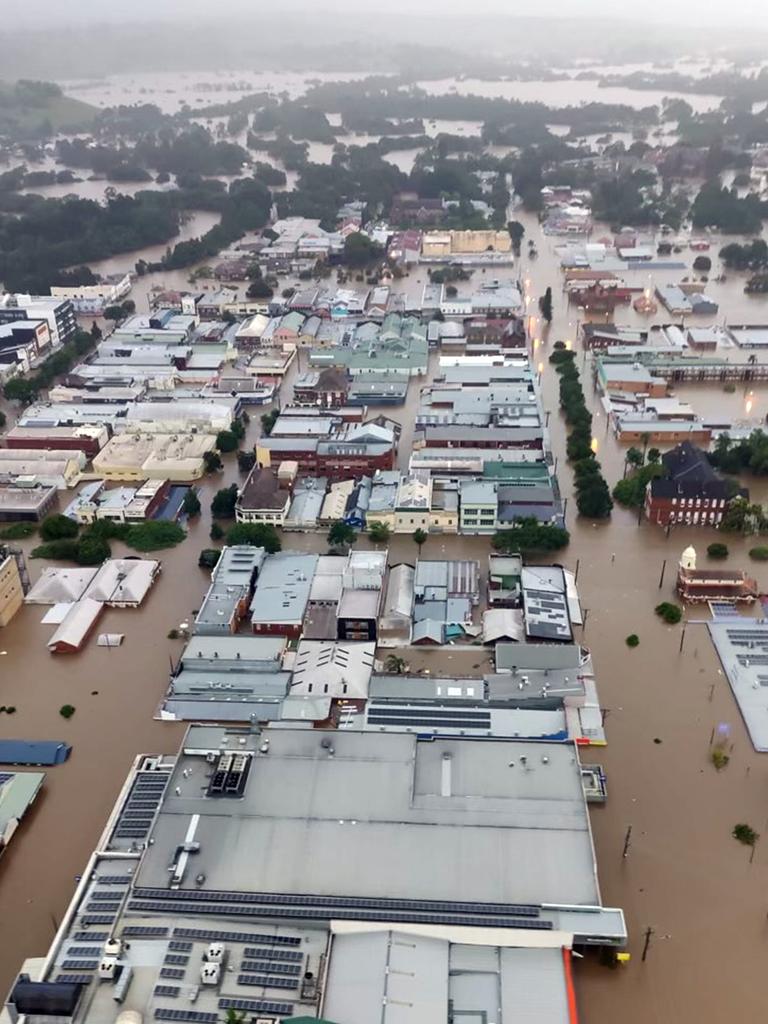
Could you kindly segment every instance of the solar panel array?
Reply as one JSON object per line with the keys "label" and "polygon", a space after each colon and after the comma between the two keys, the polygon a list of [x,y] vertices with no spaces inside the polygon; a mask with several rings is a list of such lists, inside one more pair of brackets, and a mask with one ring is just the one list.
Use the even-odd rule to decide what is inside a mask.
{"label": "solar panel array", "polygon": [[175,927],[173,936],[204,940],[212,940],[226,942],[253,942],[267,944],[296,946],[301,944],[301,938],[296,936],[276,935],[268,935],[256,933],[249,933],[208,929]]}
{"label": "solar panel array", "polygon": [[465,729],[491,730],[491,713],[483,709],[475,711],[469,708],[458,710],[450,708],[444,709],[437,707],[422,709],[415,707],[394,707],[386,705],[369,705],[367,712],[367,721],[369,725],[428,727],[436,728],[443,727]]}
{"label": "solar panel array", "polygon": [[185,952],[191,952],[193,948],[193,942],[171,940],[168,947],[170,951]]}
{"label": "solar panel array", "polygon": [[90,931],[76,931],[73,936],[74,940],[79,941],[105,941],[109,938],[110,934],[109,932]]}
{"label": "solar panel array", "polygon": [[273,1013],[285,1017],[293,1015],[294,1008],[293,1004],[268,1000],[243,999],[239,998],[220,998],[218,1004],[220,1009],[228,1009],[269,1013]]}
{"label": "solar panel array", "polygon": [[304,953],[294,950],[246,947],[244,951],[244,957],[254,959],[267,958],[271,961],[279,960],[281,961],[302,962],[304,957]]}
{"label": "solar panel array", "polygon": [[[552,930],[552,922],[530,917],[511,917],[491,915],[485,917],[457,912],[442,913],[397,911],[356,910],[340,907],[333,911],[332,916],[345,920],[378,921],[387,922],[395,920],[405,923],[426,924],[463,925],[475,927],[499,927],[523,929]],[[254,916],[254,907],[222,904],[200,904],[179,902],[173,908],[175,912],[185,911],[193,915],[238,916]],[[327,911],[304,906],[269,906],[269,916],[293,919],[327,920],[330,915]],[[135,913],[156,913],[165,914],[169,912],[168,902],[134,900],[128,908]],[[252,941],[249,937],[242,940],[234,939],[228,941]]]}
{"label": "solar panel array", "polygon": [[170,775],[164,772],[149,771],[139,773],[136,777],[126,802],[116,824],[114,836],[120,839],[142,840],[147,837],[156,811],[160,803]]}
{"label": "solar panel array", "polygon": [[114,920],[114,914],[109,914],[100,913],[96,914],[84,914],[80,920],[80,923],[84,925],[95,925],[112,924]]}
{"label": "solar panel array", "polygon": [[130,876],[120,875],[104,875],[102,876],[97,876],[96,881],[101,884],[124,885],[128,885],[131,880]]}
{"label": "solar panel array", "polygon": [[159,997],[176,998],[180,991],[180,987],[173,985],[157,984],[154,989],[154,995]]}
{"label": "solar panel array", "polygon": [[283,963],[259,960],[257,961],[244,959],[241,964],[242,972],[278,974],[287,975],[296,977],[300,975],[302,968],[302,963]]}
{"label": "solar panel array", "polygon": [[113,917],[117,914],[120,908],[120,903],[118,902],[113,903],[101,902],[91,902],[85,907],[86,913],[105,913],[111,913]]}
{"label": "solar panel array", "polygon": [[68,970],[80,970],[78,971],[94,970],[99,966],[99,959],[92,960],[80,959],[66,959],[59,965],[61,969]]}
{"label": "solar panel array", "polygon": [[184,978],[185,973],[185,969],[173,967],[162,967],[158,975],[163,978],[179,980]]}
{"label": "solar panel array", "polygon": [[240,974],[237,978],[238,984],[245,986],[252,986],[268,988],[278,988],[292,990],[298,988],[298,980],[279,977],[273,977],[245,974]]}
{"label": "solar panel array", "polygon": [[169,931],[168,927],[137,925],[130,925],[123,928],[122,935],[124,938],[137,937],[163,937],[167,936]]}
{"label": "solar panel array", "polygon": [[155,1008],[154,1015],[155,1020],[174,1021],[180,1021],[191,1022],[191,1024],[216,1024],[219,1016],[215,1013],[191,1010],[179,1010],[171,1008],[161,1008]]}
{"label": "solar panel array", "polygon": [[119,906],[124,894],[113,891],[91,892],[88,898],[95,903],[100,904]]}
{"label": "solar panel array", "polygon": [[164,963],[172,965],[180,965],[187,966],[189,959],[189,954],[173,953],[168,953],[165,958]]}
{"label": "solar panel array", "polygon": [[84,985],[89,984],[94,980],[92,974],[60,974],[56,976],[55,982],[59,983],[82,984]]}
{"label": "solar panel array", "polygon": [[100,956],[102,950],[100,946],[72,946],[67,950],[67,955],[73,957],[81,957]]}
{"label": "solar panel array", "polygon": [[[458,912],[539,917],[540,906],[532,904],[483,903],[427,900],[402,900],[371,897],[323,896],[308,894],[291,894],[260,892],[242,892],[222,890],[169,890],[153,888],[138,888],[133,891],[134,899],[165,900],[175,904],[179,902],[222,902],[326,907],[333,910],[340,908],[400,910],[431,912]],[[269,943],[275,942],[274,938],[268,938]],[[174,908],[168,906],[167,911],[172,912]]]}

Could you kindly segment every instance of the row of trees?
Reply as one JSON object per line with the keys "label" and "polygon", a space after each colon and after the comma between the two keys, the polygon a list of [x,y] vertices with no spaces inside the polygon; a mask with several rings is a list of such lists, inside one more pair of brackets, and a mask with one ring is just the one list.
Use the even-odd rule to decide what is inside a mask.
{"label": "row of trees", "polygon": [[98,565],[111,556],[110,540],[118,540],[137,551],[150,552],[174,546],[184,540],[186,533],[177,523],[157,520],[134,524],[112,522],[108,520],[99,520],[81,530],[80,525],[66,516],[57,513],[44,518],[40,526],[40,535],[44,542],[31,551],[30,557],[71,561],[84,566]]}
{"label": "row of trees", "polygon": [[600,465],[595,456],[592,440],[592,416],[587,408],[573,352],[560,347],[550,355],[550,361],[555,367],[560,377],[559,392],[561,406],[570,429],[566,445],[567,457],[573,468],[577,507],[580,514],[590,518],[604,519],[610,516],[613,504],[608,486],[602,474]]}
{"label": "row of trees", "polygon": [[756,429],[746,438],[734,441],[726,434],[719,435],[708,457],[711,463],[717,468],[726,473],[737,474],[747,471],[759,476],[768,474],[768,434],[760,429]]}
{"label": "row of trees", "polygon": [[632,447],[627,452],[625,458],[625,468],[629,467],[630,471],[622,480],[618,481],[613,490],[612,495],[616,502],[626,507],[637,508],[644,504],[646,488],[651,479],[664,475],[664,468],[660,461],[660,451],[656,448],[648,448],[647,455],[639,449]]}
{"label": "row of trees", "polygon": [[35,373],[25,377],[13,377],[4,384],[3,392],[6,399],[26,404],[34,400],[41,391],[49,387],[57,377],[65,373],[91,349],[102,334],[97,329],[89,333],[78,329],[72,339],[45,360]]}

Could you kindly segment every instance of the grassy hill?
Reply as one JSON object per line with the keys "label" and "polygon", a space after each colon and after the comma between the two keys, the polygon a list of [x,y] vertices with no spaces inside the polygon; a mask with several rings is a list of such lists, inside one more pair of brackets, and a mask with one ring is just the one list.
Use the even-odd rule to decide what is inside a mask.
{"label": "grassy hill", "polygon": [[38,136],[45,133],[49,125],[52,132],[63,132],[89,129],[98,110],[91,105],[63,94],[58,86],[52,83],[19,81],[15,83],[0,83],[0,133],[18,136]]}

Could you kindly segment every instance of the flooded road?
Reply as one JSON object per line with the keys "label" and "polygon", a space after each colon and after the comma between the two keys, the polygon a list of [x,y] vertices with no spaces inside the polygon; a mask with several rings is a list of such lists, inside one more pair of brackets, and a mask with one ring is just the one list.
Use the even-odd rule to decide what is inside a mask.
{"label": "flooded road", "polygon": [[[762,834],[768,833],[768,760],[753,751],[703,625],[688,624],[681,654],[681,626],[666,627],[652,612],[656,602],[673,597],[676,564],[682,549],[692,542],[701,554],[717,534],[704,529],[676,528],[669,536],[619,508],[608,523],[597,525],[576,518],[569,469],[564,460],[564,425],[557,407],[557,380],[546,359],[556,339],[575,338],[579,311],[564,304],[553,240],[542,236],[534,219],[519,214],[539,248],[539,259],[522,263],[533,310],[547,285],[553,286],[555,319],[535,357],[543,362],[542,385],[563,494],[569,496],[568,524],[573,540],[561,559],[576,569],[586,619],[581,641],[592,649],[602,703],[607,710],[608,748],[586,751],[584,760],[601,762],[607,770],[609,802],[592,813],[603,901],[626,909],[632,963],[612,973],[589,960],[576,966],[577,991],[583,1020],[596,1024],[695,1024],[730,1017],[750,1022],[764,1019],[764,1000],[759,979],[768,943],[768,844],[761,840],[750,865],[749,851],[730,838],[734,824],[745,821]],[[17,706],[16,715],[0,715],[0,736],[63,739],[74,744],[69,763],[48,770],[44,793],[0,864],[0,988],[5,988],[23,957],[45,951],[136,752],[175,750],[185,727],[151,719],[166,686],[170,661],[182,645],[166,635],[198,607],[208,578],[196,565],[199,550],[209,545],[207,511],[212,491],[240,477],[230,455],[224,473],[203,485],[203,516],[180,547],[160,554],[164,572],[142,610],[108,611],[101,629],[126,633],[125,645],[115,650],[97,648],[93,641],[77,656],[52,658],[44,645],[55,627],[39,625],[45,608],[26,606],[0,638],[0,703]],[[726,283],[709,287],[730,322],[765,321],[768,303],[743,296],[743,281],[732,274]],[[423,556],[458,555],[485,561],[490,548],[487,538],[429,538]],[[730,765],[718,775],[708,760],[710,733],[718,722],[729,722],[733,739]],[[768,590],[768,571],[746,557],[754,541],[728,537],[731,568],[749,567]],[[595,425],[608,484],[620,477],[624,451]],[[737,398],[712,389],[685,388],[679,396],[712,410]],[[324,536],[293,534],[284,536],[285,549],[325,550]],[[406,407],[382,412],[411,425],[421,382],[412,381]],[[410,537],[397,537],[390,546],[390,562],[413,559],[417,553]],[[445,650],[428,655],[445,673],[459,667],[452,654]],[[579,352],[588,403],[595,405],[589,363]],[[400,285],[409,290],[423,286],[424,271],[413,271]],[[481,673],[486,664],[481,651],[460,670]],[[646,963],[640,961],[645,928],[654,928]],[[645,322],[629,308],[617,313],[618,322]],[[629,632],[640,635],[640,647],[629,651],[624,642]],[[78,709],[68,722],[57,713],[64,702]],[[633,831],[628,858],[621,858],[627,826]],[[757,389],[757,407],[764,416],[768,391]],[[400,464],[407,464],[409,428],[401,445]],[[260,410],[254,410],[250,432],[253,440]],[[755,496],[766,490],[749,479]],[[31,562],[33,579],[42,566]]]}

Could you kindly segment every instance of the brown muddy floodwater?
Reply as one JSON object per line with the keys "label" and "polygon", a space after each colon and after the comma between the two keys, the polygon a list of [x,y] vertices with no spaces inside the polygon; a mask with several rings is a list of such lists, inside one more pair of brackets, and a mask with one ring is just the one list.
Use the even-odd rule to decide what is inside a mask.
{"label": "brown muddy floodwater", "polygon": [[[734,824],[748,821],[760,834],[768,832],[768,760],[753,751],[704,626],[689,624],[680,653],[681,626],[666,627],[652,612],[657,601],[673,596],[676,563],[683,548],[692,542],[702,554],[715,532],[682,527],[666,534],[619,508],[606,525],[580,521],[570,499],[567,520],[573,538],[564,560],[575,568],[587,617],[581,640],[592,650],[607,723],[608,747],[585,752],[585,759],[604,763],[608,778],[608,803],[591,813],[604,903],[625,908],[630,932],[631,964],[612,972],[589,960],[577,966],[577,991],[583,1020],[598,1024],[694,1024],[730,1018],[752,1023],[766,1018],[760,976],[768,948],[768,845],[761,840],[750,865],[749,851],[730,837]],[[15,716],[0,715],[0,737],[67,739],[74,748],[68,763],[48,770],[44,792],[0,865],[0,990],[7,986],[24,956],[44,953],[134,756],[141,751],[175,751],[185,726],[155,722],[152,717],[166,686],[170,660],[181,646],[166,635],[198,607],[208,578],[196,565],[199,550],[209,544],[206,514],[180,547],[160,554],[164,572],[142,610],[109,610],[99,629],[126,633],[121,649],[100,649],[91,641],[80,655],[52,657],[44,646],[54,627],[39,625],[44,609],[26,606],[0,638],[0,702],[17,707]],[[564,428],[557,406],[557,383],[546,359],[554,339],[572,336],[577,312],[564,309],[552,242],[526,217],[527,230],[539,241],[539,259],[522,267],[534,301],[550,283],[555,293],[555,322],[535,358],[544,362],[542,385],[563,494],[571,495],[570,470],[564,462]],[[434,671],[481,674],[487,667],[487,653],[445,650],[413,655]],[[767,304],[746,299],[736,278],[712,289],[731,322],[765,316]],[[483,569],[490,546],[486,538],[429,538],[422,554],[479,558]],[[719,721],[732,725],[733,746],[730,765],[718,775],[708,761],[710,733]],[[622,449],[596,426],[605,472],[611,486],[622,472]],[[747,560],[748,541],[729,538],[732,567],[749,566],[768,590],[768,570]],[[203,485],[205,510],[212,491],[238,477],[231,455],[221,476]],[[290,534],[284,547],[325,550],[323,536]],[[718,410],[720,391],[689,388],[683,397]],[[389,561],[412,560],[417,552],[409,537],[392,542]],[[407,407],[388,413],[412,424],[420,382],[412,382]],[[644,929],[655,929],[646,963],[640,961]],[[406,465],[412,431],[404,430],[399,461]],[[57,712],[64,702],[76,705],[75,717],[66,722]],[[587,400],[595,403],[587,361],[584,371]],[[629,857],[621,858],[628,825],[633,827]],[[402,286],[418,288],[423,275],[412,273]],[[640,647],[628,650],[625,637],[637,632]],[[757,392],[758,409],[768,403],[768,390]],[[636,318],[630,309],[617,317],[627,323]],[[766,490],[749,481],[757,497]],[[33,578],[42,566],[30,563]]]}

